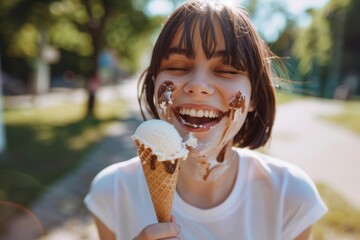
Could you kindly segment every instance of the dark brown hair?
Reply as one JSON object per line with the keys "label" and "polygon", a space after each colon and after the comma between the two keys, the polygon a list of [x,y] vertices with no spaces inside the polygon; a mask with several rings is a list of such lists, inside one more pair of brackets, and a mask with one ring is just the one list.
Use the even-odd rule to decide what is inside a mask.
{"label": "dark brown hair", "polygon": [[202,40],[202,46],[205,54],[209,59],[214,52],[216,47],[216,40],[214,26],[214,21],[219,21],[221,26],[225,41],[225,57],[224,61],[238,69],[248,72],[249,78],[251,83],[252,91],[251,95],[255,110],[248,113],[247,117],[244,124],[234,138],[234,146],[247,147],[254,149],[263,146],[268,140],[271,133],[275,115],[275,96],[274,89],[271,78],[272,73],[270,65],[270,61],[274,56],[268,47],[258,35],[252,25],[246,12],[242,9],[235,8],[219,2],[204,0],[196,0],[194,1],[188,1],[176,9],[166,22],[160,34],[154,47],[150,65],[140,77],[138,88],[138,99],[143,118],[146,119],[146,113],[143,108],[154,118],[159,118],[154,101],[154,82],[159,72],[160,63],[163,59],[168,57],[171,44],[176,34],[182,30],[181,39],[179,45],[187,50],[186,55],[190,57],[195,57],[193,38],[195,26],[199,23],[199,29]]}

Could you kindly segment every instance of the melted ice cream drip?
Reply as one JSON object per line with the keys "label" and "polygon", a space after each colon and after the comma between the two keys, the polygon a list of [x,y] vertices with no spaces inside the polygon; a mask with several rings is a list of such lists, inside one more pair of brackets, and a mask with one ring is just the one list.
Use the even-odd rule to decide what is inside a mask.
{"label": "melted ice cream drip", "polygon": [[[219,177],[230,167],[232,162],[230,158],[226,158],[225,156],[226,150],[228,146],[225,146],[222,151],[223,155],[219,154],[218,158],[212,158],[205,160],[201,160],[199,161],[197,169],[198,173],[204,181],[213,181],[217,179]],[[219,155],[220,157],[222,159],[219,159]]]}
{"label": "melted ice cream drip", "polygon": [[[245,112],[246,108],[246,96],[239,92],[235,93],[228,103],[228,111],[224,114],[226,114],[226,126],[223,132],[216,131],[215,133],[214,139],[219,139],[219,142],[217,143],[211,141],[201,142],[198,144],[197,149],[199,150],[197,158],[193,160],[194,166],[193,170],[197,179],[205,181],[215,181],[227,171],[232,165],[234,161],[234,155],[231,150],[232,142],[229,138],[230,134],[232,136],[237,133],[230,133],[238,128],[235,126],[240,126],[246,116]],[[217,150],[215,149],[222,148],[216,157],[209,157],[209,152]]]}
{"label": "melted ice cream drip", "polygon": [[199,128],[204,128],[204,126],[202,125],[192,124],[187,122],[183,119],[182,118],[180,119],[182,124],[196,129]]}
{"label": "melted ice cream drip", "polygon": [[[179,159],[175,159],[174,161],[163,161],[161,162],[164,166],[167,172],[171,174],[174,174],[177,165],[179,161]],[[151,155],[150,166],[151,170],[155,170],[156,169],[156,165],[158,161],[157,160],[157,156],[155,155]]]}
{"label": "melted ice cream drip", "polygon": [[184,143],[187,149],[190,150],[188,149],[193,149],[197,147],[198,143],[197,139],[194,135],[194,133],[190,132],[184,139]]}
{"label": "melted ice cream drip", "polygon": [[217,158],[217,162],[222,163],[220,162],[224,162],[226,150],[227,149],[227,145],[225,145],[218,155]]}
{"label": "melted ice cream drip", "polygon": [[211,159],[207,161],[202,161],[200,165],[203,169],[202,172],[202,176],[203,180],[214,180],[228,169],[231,163],[230,159],[226,159],[226,151],[230,146],[224,143],[228,142],[225,138],[230,130],[230,126],[232,122],[239,120],[245,111],[246,103],[246,97],[239,91],[233,96],[229,102],[228,118],[227,119],[226,128],[221,137],[220,144],[224,144],[224,147],[222,149],[219,153],[216,159]]}
{"label": "melted ice cream drip", "polygon": [[170,120],[171,119],[170,114],[170,110],[169,110],[173,104],[173,95],[172,97],[173,92],[176,88],[173,82],[171,81],[166,81],[162,83],[158,90],[158,101],[159,107],[162,112],[165,116],[167,120]]}

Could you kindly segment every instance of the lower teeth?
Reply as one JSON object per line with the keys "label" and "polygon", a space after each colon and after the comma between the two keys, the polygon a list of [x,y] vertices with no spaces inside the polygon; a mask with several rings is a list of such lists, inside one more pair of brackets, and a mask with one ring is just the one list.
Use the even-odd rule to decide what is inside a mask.
{"label": "lower teeth", "polygon": [[190,123],[186,121],[182,118],[181,117],[182,124],[183,124],[190,127],[198,129],[196,128],[203,128],[204,126],[200,124],[200,125],[192,123]]}

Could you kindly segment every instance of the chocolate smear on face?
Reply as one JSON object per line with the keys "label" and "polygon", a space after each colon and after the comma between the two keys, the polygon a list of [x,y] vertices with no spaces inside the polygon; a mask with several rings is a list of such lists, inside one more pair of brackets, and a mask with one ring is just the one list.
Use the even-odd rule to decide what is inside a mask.
{"label": "chocolate smear on face", "polygon": [[228,115],[231,120],[235,119],[234,118],[235,112],[237,109],[241,109],[241,112],[244,113],[245,109],[246,101],[246,97],[241,94],[243,93],[239,92],[231,99],[231,100],[229,103],[230,110],[229,108]]}
{"label": "chocolate smear on face", "polygon": [[171,81],[164,81],[161,85],[158,90],[158,104],[160,108],[163,112],[168,120],[170,119],[170,110],[169,110],[173,103],[172,98],[173,100],[173,95],[172,97],[173,92],[176,88],[173,82]]}
{"label": "chocolate smear on face", "polygon": [[246,104],[246,97],[242,95],[241,91],[237,92],[229,102],[229,109],[227,113],[228,117],[226,128],[222,135],[221,142],[223,142],[226,135],[229,129],[232,120],[233,121],[234,119],[236,110],[240,109],[242,113],[244,113]]}

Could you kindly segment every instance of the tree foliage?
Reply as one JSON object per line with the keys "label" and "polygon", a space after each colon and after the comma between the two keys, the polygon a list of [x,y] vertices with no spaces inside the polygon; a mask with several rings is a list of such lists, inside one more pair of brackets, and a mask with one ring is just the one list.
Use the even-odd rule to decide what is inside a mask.
{"label": "tree foliage", "polygon": [[360,27],[356,24],[360,24],[360,1],[353,0],[349,5],[346,16],[344,34],[345,38],[343,44],[344,48],[343,69],[344,72],[360,74]]}
{"label": "tree foliage", "polygon": [[[298,31],[293,48],[293,52],[299,61],[299,73],[305,80],[311,77],[313,86],[318,96],[331,98],[334,97],[337,87],[343,84],[350,84],[352,92],[359,91],[360,67],[360,50],[359,46],[360,38],[360,30],[356,25],[360,20],[359,12],[360,10],[360,3],[356,0],[330,0],[322,9],[309,11],[312,17],[312,23],[307,27]],[[351,84],[346,80],[351,78]]]}
{"label": "tree foliage", "polygon": [[[84,61],[90,63],[87,68],[76,67],[77,72],[91,76],[99,53],[103,48],[110,48],[116,51],[122,60],[123,68],[133,71],[137,70],[139,57],[154,30],[159,27],[161,18],[146,15],[143,11],[134,7],[131,0],[36,0],[32,1],[24,0],[1,1],[0,8],[0,36],[2,47],[6,58],[18,58],[31,60],[40,56],[39,37],[44,30],[46,43],[63,51],[68,52],[78,59],[79,64]],[[146,5],[147,0],[138,0],[139,4]],[[61,59],[61,63],[66,59]]]}
{"label": "tree foliage", "polygon": [[296,39],[293,46],[293,53],[299,60],[299,69],[302,74],[309,74],[315,64],[318,66],[328,66],[332,57],[334,45],[337,37],[341,37],[342,32],[336,31],[334,30],[343,28],[343,26],[335,26],[340,23],[337,18],[339,14],[344,14],[344,12],[349,5],[350,0],[331,0],[325,7],[318,10],[310,10],[309,13],[312,17],[312,21],[310,25],[303,29],[299,29],[295,38]]}
{"label": "tree foliage", "polygon": [[313,10],[309,13],[313,16],[313,20],[310,25],[306,29],[302,29],[298,31],[297,35],[296,40],[293,46],[293,53],[299,60],[299,69],[302,74],[308,74],[311,70],[314,62],[315,63],[322,66],[328,64],[332,42],[330,27],[330,25],[323,10]]}

